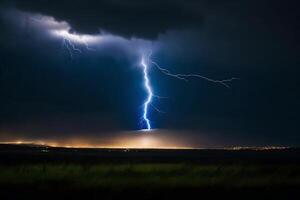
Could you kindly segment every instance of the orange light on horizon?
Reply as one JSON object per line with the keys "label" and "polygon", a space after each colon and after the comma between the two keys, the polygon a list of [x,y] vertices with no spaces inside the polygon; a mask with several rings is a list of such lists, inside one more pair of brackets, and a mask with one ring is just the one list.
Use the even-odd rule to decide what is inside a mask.
{"label": "orange light on horizon", "polygon": [[235,146],[217,145],[223,141],[219,140],[210,140],[199,134],[192,135],[187,132],[180,132],[165,130],[153,130],[150,132],[136,131],[120,132],[96,136],[94,135],[83,135],[75,137],[55,138],[49,138],[45,139],[39,138],[34,139],[23,136],[22,138],[12,138],[12,135],[6,134],[8,136],[1,138],[0,143],[5,144],[20,144],[37,145],[53,147],[78,148],[100,148],[145,149],[212,149],[235,150],[268,150],[285,149],[290,147],[276,146],[269,145],[267,146],[241,146],[237,145]]}

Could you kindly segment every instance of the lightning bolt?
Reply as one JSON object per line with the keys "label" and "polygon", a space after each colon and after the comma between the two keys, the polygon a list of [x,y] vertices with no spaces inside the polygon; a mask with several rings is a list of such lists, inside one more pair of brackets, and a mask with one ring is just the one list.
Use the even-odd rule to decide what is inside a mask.
{"label": "lightning bolt", "polygon": [[146,129],[143,129],[147,131],[151,130],[151,126],[150,121],[148,117],[148,108],[152,100],[153,96],[152,88],[151,88],[150,84],[150,80],[148,76],[148,64],[145,60],[144,56],[142,56],[141,63],[140,63],[143,68],[144,80],[144,85],[146,89],[147,95],[147,97],[143,105],[144,105],[143,114],[143,120],[144,120],[146,125]]}

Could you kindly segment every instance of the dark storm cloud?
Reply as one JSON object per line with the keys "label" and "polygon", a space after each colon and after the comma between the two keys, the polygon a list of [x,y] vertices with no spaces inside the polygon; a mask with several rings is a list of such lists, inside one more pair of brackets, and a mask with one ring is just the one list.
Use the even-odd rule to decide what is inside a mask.
{"label": "dark storm cloud", "polygon": [[23,1],[15,1],[17,9],[29,12],[38,13],[55,17],[58,20],[62,20],[67,21],[76,32],[88,34],[92,34],[99,33],[99,29],[110,33],[127,37],[134,37],[152,39],[156,38],[159,34],[171,29],[177,30],[200,26],[202,22],[202,17],[201,13],[182,1],[144,1],[132,0],[128,1],[112,0],[114,1],[104,0],[100,1],[94,0],[83,1],[73,0],[54,0],[50,1],[46,0],[37,1],[33,0]]}

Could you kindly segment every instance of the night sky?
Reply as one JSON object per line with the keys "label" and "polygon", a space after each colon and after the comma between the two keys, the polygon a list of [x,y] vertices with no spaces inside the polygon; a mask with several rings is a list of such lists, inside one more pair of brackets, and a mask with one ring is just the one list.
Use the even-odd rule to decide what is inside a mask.
{"label": "night sky", "polygon": [[[154,99],[152,103],[164,113],[157,112],[153,107],[149,107],[149,117],[155,129],[161,130],[160,137],[164,134],[174,138],[186,138],[194,144],[189,146],[203,145],[204,137],[208,146],[280,145],[293,146],[300,145],[299,125],[300,119],[299,60],[300,40],[299,15],[300,3],[296,0],[285,1],[277,0],[209,0],[197,1],[179,0],[167,1],[115,0],[89,1],[67,0],[17,0],[1,2],[0,8],[0,141],[8,141],[19,138],[34,139],[52,138],[85,137],[105,140],[113,135],[152,134],[136,132],[144,126],[140,123],[143,110],[143,103],[147,95],[143,83],[143,74],[140,64],[141,54],[152,52],[151,59],[174,73],[196,73],[215,79],[240,78],[229,83],[231,89],[202,79],[192,78],[187,82],[165,75],[154,67],[150,67],[149,73],[154,93],[166,98]],[[86,49],[84,44],[73,42],[82,52],[73,51],[72,57],[63,43],[63,37],[53,34],[53,30],[66,30],[73,35],[83,35],[91,39],[87,42],[91,50]]]}

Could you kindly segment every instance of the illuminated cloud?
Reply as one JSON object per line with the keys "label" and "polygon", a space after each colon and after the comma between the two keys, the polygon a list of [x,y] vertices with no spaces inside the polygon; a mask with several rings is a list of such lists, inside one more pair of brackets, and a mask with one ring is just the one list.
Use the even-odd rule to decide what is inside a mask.
{"label": "illuminated cloud", "polygon": [[52,30],[51,33],[52,33],[56,36],[68,39],[74,42],[79,43],[97,43],[101,41],[101,36],[96,36],[80,34],[76,34],[72,33],[68,30]]}
{"label": "illuminated cloud", "polygon": [[115,35],[108,32],[101,31],[100,26],[98,33],[90,34],[79,33],[75,32],[73,27],[67,22],[62,20],[61,22],[54,17],[41,14],[37,13],[33,13],[11,8],[11,9],[2,10],[1,15],[2,19],[8,24],[12,24],[14,28],[18,29],[15,31],[22,30],[22,31],[26,30],[30,32],[36,32],[44,37],[46,36],[50,39],[65,39],[73,43],[78,45],[91,46],[98,49],[105,48],[112,46],[118,46],[122,48],[126,47],[125,48],[129,51],[134,51],[139,53],[151,45],[151,42],[143,39],[135,38],[125,38],[121,36]]}
{"label": "illuminated cloud", "polygon": [[201,3],[190,1],[179,0],[173,1],[167,1],[153,0],[149,1],[131,0],[92,0],[84,1],[62,0],[52,0],[45,3],[44,1],[28,0],[14,0],[17,9],[33,13],[42,13],[45,15],[53,16],[57,19],[67,21],[76,33],[97,34],[99,29],[112,33],[114,35],[118,35],[125,38],[130,38],[135,37],[150,40],[155,40],[159,35],[169,30],[180,30],[192,27],[198,27],[202,25],[202,13],[197,8],[201,7]]}

